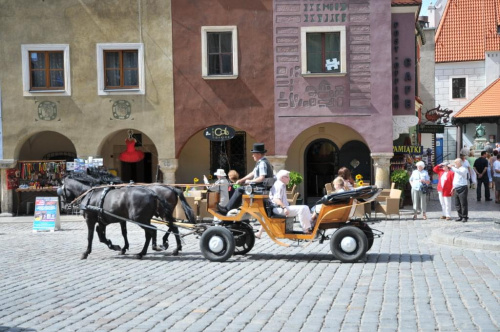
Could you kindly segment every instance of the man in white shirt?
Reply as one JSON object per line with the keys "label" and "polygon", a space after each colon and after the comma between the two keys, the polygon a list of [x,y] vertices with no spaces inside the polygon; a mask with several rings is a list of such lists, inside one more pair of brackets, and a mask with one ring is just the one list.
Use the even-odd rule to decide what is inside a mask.
{"label": "man in white shirt", "polygon": [[468,222],[468,203],[467,199],[468,191],[468,182],[467,177],[469,173],[468,169],[462,165],[462,160],[458,157],[454,162],[454,166],[450,164],[451,169],[455,174],[453,180],[453,188],[452,193],[455,197],[455,206],[458,213],[459,218],[454,221],[461,222]]}

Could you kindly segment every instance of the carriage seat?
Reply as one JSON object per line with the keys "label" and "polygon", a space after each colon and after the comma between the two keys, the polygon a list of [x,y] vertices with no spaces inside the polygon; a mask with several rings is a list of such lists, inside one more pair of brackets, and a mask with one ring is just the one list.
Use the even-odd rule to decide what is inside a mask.
{"label": "carriage seat", "polygon": [[321,204],[327,205],[342,204],[348,204],[351,198],[357,199],[359,201],[368,201],[375,198],[380,193],[381,189],[379,189],[375,186],[364,186],[366,187],[361,187],[351,190],[337,193],[333,193],[328,195],[323,196],[320,200],[317,201],[316,205]]}

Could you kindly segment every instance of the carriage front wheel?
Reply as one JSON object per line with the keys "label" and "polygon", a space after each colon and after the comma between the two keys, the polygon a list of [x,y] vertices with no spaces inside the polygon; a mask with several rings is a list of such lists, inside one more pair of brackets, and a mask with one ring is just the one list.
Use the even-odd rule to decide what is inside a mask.
{"label": "carriage front wheel", "polygon": [[233,254],[235,249],[235,242],[234,237],[230,230],[223,227],[216,226],[210,227],[205,231],[203,233],[200,240],[200,248],[203,255],[206,259],[211,261],[218,262],[223,262],[230,258]]}
{"label": "carriage front wheel", "polygon": [[341,228],[334,232],[331,238],[330,243],[332,254],[341,261],[347,263],[355,262],[363,257],[368,249],[368,239],[364,232],[359,228],[352,226],[347,226]]}

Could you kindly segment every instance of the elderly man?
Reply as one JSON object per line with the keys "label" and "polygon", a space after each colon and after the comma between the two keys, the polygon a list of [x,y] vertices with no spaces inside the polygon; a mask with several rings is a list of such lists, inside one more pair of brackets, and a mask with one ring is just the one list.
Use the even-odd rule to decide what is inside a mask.
{"label": "elderly man", "polygon": [[467,180],[468,170],[462,165],[462,161],[459,157],[454,161],[454,165],[449,164],[451,168],[454,173],[452,194],[455,196],[455,206],[458,213],[459,218],[454,221],[461,222],[468,222],[468,204],[467,200],[468,190],[468,184]]}
{"label": "elderly man", "polygon": [[273,207],[273,212],[277,214],[281,214],[287,216],[297,216],[304,232],[304,233],[309,234],[311,233],[311,213],[307,205],[289,205],[287,198],[286,191],[286,187],[290,180],[289,174],[290,172],[286,170],[282,170],[277,173],[277,180],[273,186],[269,195],[269,199],[274,208]]}
{"label": "elderly man", "polygon": [[[252,172],[251,172],[241,179],[235,182],[238,184],[247,184],[256,183],[258,188],[259,186],[264,187],[264,182],[266,178],[273,178],[273,170],[272,166],[265,156],[266,151],[264,143],[254,143],[252,151],[251,149],[253,159],[256,163],[255,167]],[[218,212],[225,215],[232,209],[238,208],[242,203],[242,196],[245,188],[241,187],[236,190],[231,198],[225,207],[218,204]]]}

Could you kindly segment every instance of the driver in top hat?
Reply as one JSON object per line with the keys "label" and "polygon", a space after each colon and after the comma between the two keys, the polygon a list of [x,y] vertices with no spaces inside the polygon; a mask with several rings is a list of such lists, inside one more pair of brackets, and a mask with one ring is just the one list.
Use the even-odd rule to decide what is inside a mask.
{"label": "driver in top hat", "polygon": [[[264,143],[254,143],[253,148],[251,151],[253,159],[256,163],[255,167],[252,172],[251,172],[244,177],[240,179],[235,183],[240,184],[249,184],[253,183],[257,184],[257,187],[265,187],[263,182],[267,178],[273,178],[273,169],[271,164],[265,156],[266,151]],[[226,215],[229,210],[237,208],[242,205],[242,196],[245,191],[243,187],[239,187],[235,192],[225,207],[218,204],[218,209],[220,214]]]}

